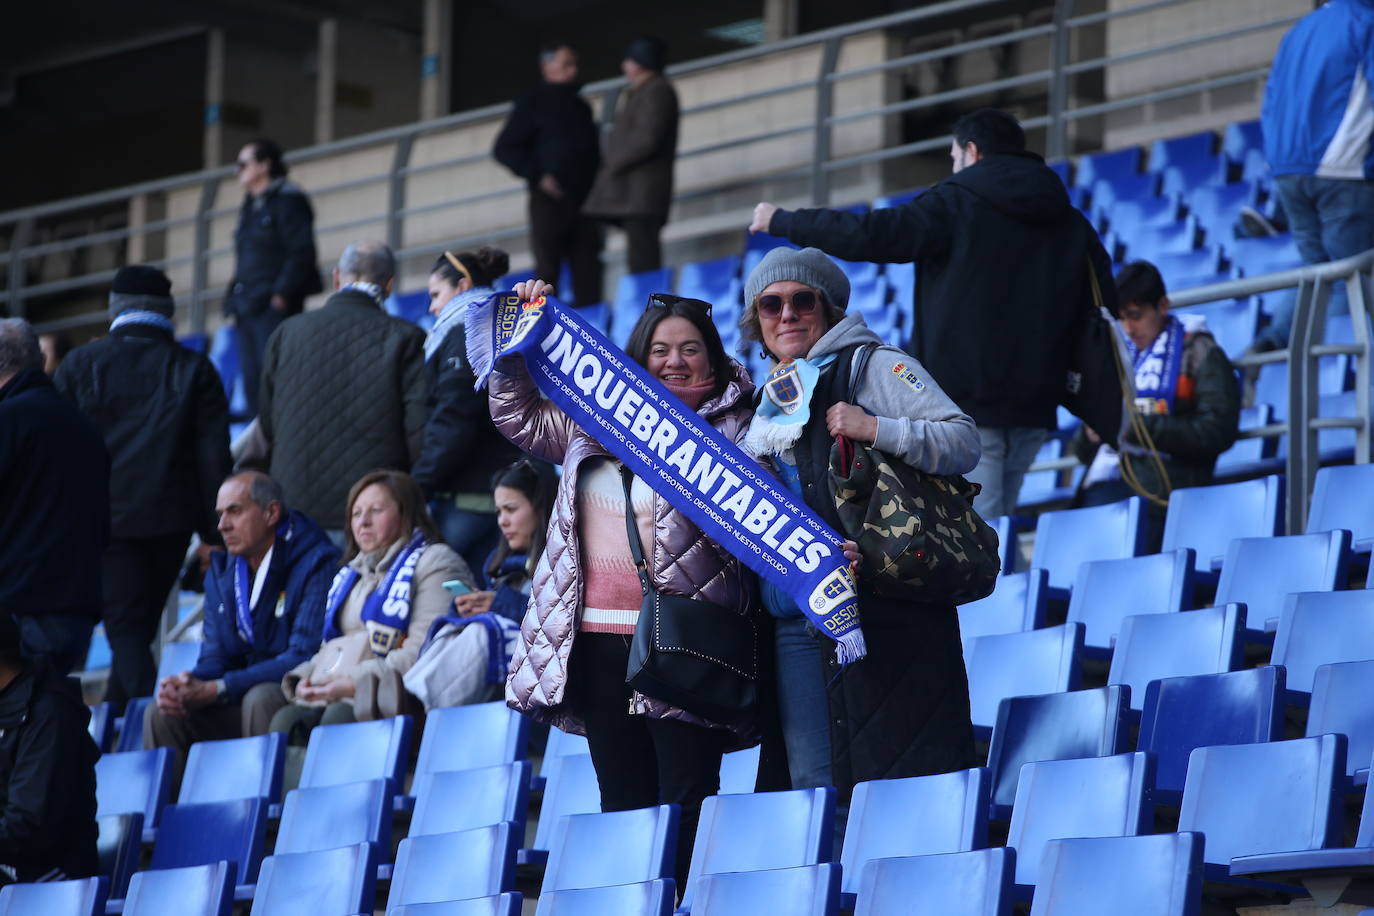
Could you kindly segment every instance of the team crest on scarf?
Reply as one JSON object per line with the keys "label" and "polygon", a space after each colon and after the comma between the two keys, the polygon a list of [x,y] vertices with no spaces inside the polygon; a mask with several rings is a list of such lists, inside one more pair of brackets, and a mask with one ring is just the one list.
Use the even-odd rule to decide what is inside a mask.
{"label": "team crest on scarf", "polygon": [[769,400],[785,415],[792,415],[804,404],[803,387],[797,365],[793,360],[786,360],[778,365],[769,375],[764,384],[764,391]]}

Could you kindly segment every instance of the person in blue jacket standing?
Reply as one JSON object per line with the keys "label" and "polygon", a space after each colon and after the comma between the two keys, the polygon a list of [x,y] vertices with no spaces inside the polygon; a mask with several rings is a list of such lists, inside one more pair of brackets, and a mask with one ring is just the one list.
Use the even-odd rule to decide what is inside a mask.
{"label": "person in blue jacket standing", "polygon": [[312,656],[320,643],[327,594],[341,557],[323,530],[302,513],[286,510],[280,486],[265,474],[251,470],[229,477],[218,490],[216,509],[227,552],[214,553],[205,580],[204,644],[194,669],[163,678],[144,722],[144,747],[170,746],[177,754],[177,772],[181,773],[190,745],[195,742],[264,734],[273,714],[288,703],[280,685],[285,672]]}

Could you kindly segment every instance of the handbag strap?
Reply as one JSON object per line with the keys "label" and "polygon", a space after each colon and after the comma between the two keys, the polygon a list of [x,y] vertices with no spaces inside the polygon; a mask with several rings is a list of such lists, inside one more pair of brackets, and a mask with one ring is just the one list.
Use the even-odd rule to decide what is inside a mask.
{"label": "handbag strap", "polygon": [[620,469],[625,496],[625,511],[627,535],[631,552],[644,595],[648,595],[651,589],[641,537],[637,526],[631,494],[633,476],[623,464]]}
{"label": "handbag strap", "polygon": [[861,345],[856,349],[851,358],[849,384],[847,396],[847,402],[857,406],[857,400],[858,391],[866,372],[868,364],[878,345],[869,343]]}

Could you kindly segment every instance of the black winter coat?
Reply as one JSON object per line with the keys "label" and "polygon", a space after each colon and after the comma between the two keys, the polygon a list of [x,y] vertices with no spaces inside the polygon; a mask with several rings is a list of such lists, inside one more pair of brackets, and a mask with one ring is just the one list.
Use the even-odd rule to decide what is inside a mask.
{"label": "black winter coat", "polygon": [[109,336],[77,348],[63,361],[53,380],[58,389],[70,397],[101,431],[111,455],[110,502],[114,535],[125,539],[198,532],[210,543],[218,542],[215,500],[218,488],[232,468],[228,431],[228,406],[221,379],[208,358],[177,343],[168,331],[146,325],[127,325],[111,332]]}
{"label": "black winter coat", "polygon": [[844,259],[883,262],[918,262],[912,352],[960,407],[981,426],[1053,428],[1068,366],[1072,329],[1090,307],[1089,264],[1095,266],[1106,305],[1115,314],[1116,306],[1110,259],[1089,222],[1071,205],[1060,179],[1033,153],[991,155],[939,183],[905,205],[861,214],[832,210],[777,211],[769,232]]}
{"label": "black winter coat", "polygon": [[0,612],[25,615],[84,614],[98,621],[102,605],[100,559],[109,537],[109,455],[99,431],[81,411],[59,393],[41,369],[25,369],[0,388],[0,546]]}
{"label": "black winter coat", "polygon": [[575,85],[542,83],[516,99],[509,118],[495,141],[493,155],[505,167],[534,187],[546,173],[554,175],[568,198],[578,205],[585,199],[593,183],[600,161],[599,134],[590,108]]}
{"label": "black winter coat", "polygon": [[4,785],[4,807],[0,817],[0,863],[16,868],[18,881],[33,881],[45,876],[74,878],[91,877],[97,870],[96,780],[94,767],[100,753],[87,731],[90,713],[83,703],[78,680],[60,677],[41,667],[30,667],[0,693],[0,785]]}
{"label": "black winter coat", "polygon": [[273,183],[258,201],[251,195],[245,195],[235,233],[235,275],[229,286],[225,301],[225,314],[244,316],[259,314],[268,309],[272,295],[281,295],[287,302],[289,312],[299,311],[306,296],[323,291],[313,229],[314,214],[308,198],[297,185],[283,180]]}
{"label": "black winter coat", "polygon": [[409,472],[419,454],[427,411],[423,353],[424,332],[411,323],[387,315],[369,295],[353,288],[336,292],[322,308],[289,318],[273,334],[266,349],[260,394],[259,425],[270,447],[270,475],[283,486],[288,504],[327,529],[343,529],[347,495],[352,484],[370,470],[386,467]]}

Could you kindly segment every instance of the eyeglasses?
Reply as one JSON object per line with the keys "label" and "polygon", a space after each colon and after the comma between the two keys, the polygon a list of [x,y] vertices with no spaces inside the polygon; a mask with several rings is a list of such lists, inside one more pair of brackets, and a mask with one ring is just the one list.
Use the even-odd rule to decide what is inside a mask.
{"label": "eyeglasses", "polygon": [[811,314],[817,307],[820,300],[819,294],[811,290],[799,290],[788,296],[772,294],[760,296],[757,301],[757,309],[760,315],[771,318],[775,318],[781,315],[785,304],[790,304],[795,314],[800,315]]}
{"label": "eyeglasses", "polygon": [[704,314],[709,317],[712,312],[712,304],[703,300],[659,293],[649,295],[646,308],[670,308],[676,306],[681,306]]}

